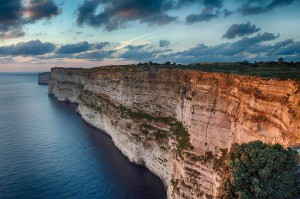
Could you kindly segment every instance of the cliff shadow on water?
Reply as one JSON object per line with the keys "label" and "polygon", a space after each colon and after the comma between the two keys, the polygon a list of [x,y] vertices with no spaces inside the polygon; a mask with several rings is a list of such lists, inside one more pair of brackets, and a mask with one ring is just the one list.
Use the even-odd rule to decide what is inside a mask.
{"label": "cliff shadow on water", "polygon": [[[81,119],[81,118],[76,112],[78,105],[67,101],[57,101],[53,95],[49,94],[49,98],[53,107],[59,111],[62,118],[72,118],[78,121],[72,121],[77,123],[78,128],[82,131],[82,135],[88,143],[86,147],[90,148],[90,152],[95,162],[98,172],[93,174],[95,178],[99,178],[102,184],[98,185],[101,191],[95,192],[94,195],[89,195],[93,197],[98,195],[101,198],[121,199],[119,198],[146,199],[166,199],[166,192],[164,186],[159,178],[149,171],[145,166],[133,164],[129,162],[127,157],[123,155],[117,147],[113,143],[111,137],[101,130],[97,129]],[[68,134],[72,135],[72,131]],[[106,191],[102,190],[106,188]]]}

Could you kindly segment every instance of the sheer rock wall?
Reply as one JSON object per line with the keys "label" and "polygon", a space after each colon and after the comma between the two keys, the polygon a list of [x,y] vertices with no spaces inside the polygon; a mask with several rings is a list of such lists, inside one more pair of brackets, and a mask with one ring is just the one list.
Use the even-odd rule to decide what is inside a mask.
{"label": "sheer rock wall", "polygon": [[173,69],[166,69],[155,67],[112,66],[87,69],[74,69],[52,68],[52,79],[49,86],[49,93],[55,95],[59,100],[79,103],[77,110],[85,121],[109,134],[115,144],[132,162],[144,165],[155,174],[161,178],[168,192],[168,198],[213,198],[217,191],[222,171],[223,158],[232,143],[241,143],[256,140],[261,140],[267,143],[280,143],[287,147],[300,144],[300,82],[289,80],[264,79],[257,77],[249,77],[231,74],[207,73],[195,70]]}

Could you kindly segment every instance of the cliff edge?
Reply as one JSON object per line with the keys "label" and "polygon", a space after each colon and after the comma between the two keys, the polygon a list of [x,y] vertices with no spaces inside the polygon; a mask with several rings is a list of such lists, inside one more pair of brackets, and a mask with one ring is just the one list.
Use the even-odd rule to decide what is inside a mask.
{"label": "cliff edge", "polygon": [[55,95],[58,100],[78,103],[77,111],[85,121],[109,134],[117,147],[133,162],[144,165],[154,173],[161,178],[166,187],[169,198],[214,198],[219,185],[224,157],[232,144],[260,140],[266,143],[279,143],[285,146],[294,146],[300,144],[300,82],[292,80],[263,79],[258,77],[250,77],[233,74],[209,73],[191,69],[187,70],[155,67],[149,66],[110,66],[87,69],[75,69],[53,68],[51,72],[52,76],[49,86],[49,93]]}

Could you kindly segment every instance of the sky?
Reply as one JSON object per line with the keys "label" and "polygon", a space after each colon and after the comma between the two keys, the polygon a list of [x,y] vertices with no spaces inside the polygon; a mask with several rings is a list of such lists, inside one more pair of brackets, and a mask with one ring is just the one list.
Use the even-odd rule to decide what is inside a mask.
{"label": "sky", "polygon": [[247,60],[251,62],[277,60],[281,56],[287,61],[300,61],[300,0],[295,0],[0,0],[0,72],[19,71],[49,71],[51,67],[91,67],[107,65],[113,65],[130,64],[149,61],[162,63],[169,61],[184,64],[199,62],[234,62]]}

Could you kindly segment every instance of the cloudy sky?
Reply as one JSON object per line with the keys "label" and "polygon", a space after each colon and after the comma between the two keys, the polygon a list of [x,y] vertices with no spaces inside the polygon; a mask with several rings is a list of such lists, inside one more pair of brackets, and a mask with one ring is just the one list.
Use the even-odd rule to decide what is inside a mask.
{"label": "cloudy sky", "polygon": [[169,61],[186,64],[194,62],[215,62],[276,60],[281,56],[290,61],[300,61],[300,0],[294,0],[0,0],[0,71],[46,71],[53,67],[89,67],[114,64],[125,64],[151,61],[156,62],[164,62]]}

